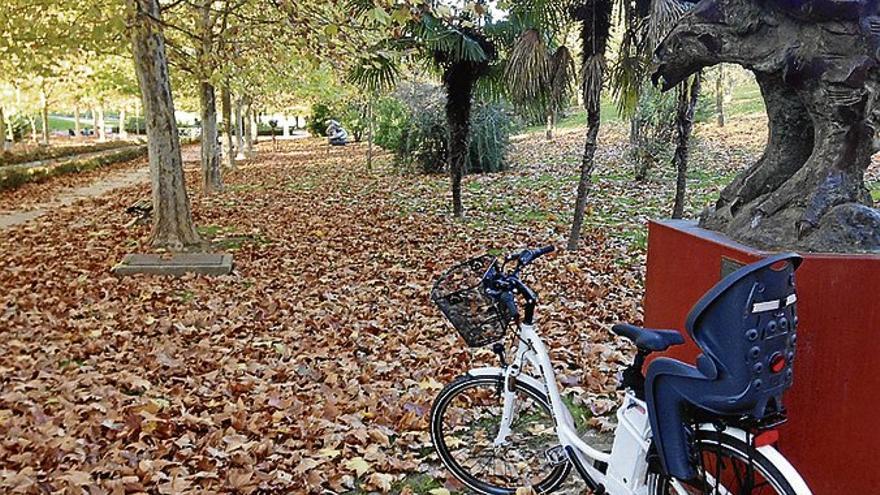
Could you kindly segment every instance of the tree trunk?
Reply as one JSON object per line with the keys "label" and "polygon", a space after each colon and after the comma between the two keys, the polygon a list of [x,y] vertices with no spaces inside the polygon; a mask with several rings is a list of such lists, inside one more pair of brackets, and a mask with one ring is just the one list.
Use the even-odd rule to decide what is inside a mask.
{"label": "tree trunk", "polygon": [[102,102],[98,104],[96,117],[97,119],[97,131],[98,139],[101,143],[106,141],[106,126],[103,106]]}
{"label": "tree trunk", "polygon": [[42,133],[42,145],[49,145],[49,129],[48,106],[48,98],[45,91],[41,91],[41,111]]}
{"label": "tree trunk", "polygon": [[688,162],[689,143],[693,128],[695,111],[699,95],[702,75],[700,71],[693,76],[693,81],[689,89],[686,80],[679,86],[676,119],[676,147],[673,159],[673,164],[677,171],[675,200],[673,205],[672,218],[679,219],[683,217],[686,195],[686,185]]}
{"label": "tree trunk", "polygon": [[93,134],[95,138],[98,138],[99,134],[99,123],[97,107],[93,107],[92,110],[93,130]]}
{"label": "tree trunk", "polygon": [[233,139],[232,104],[230,90],[228,84],[224,84],[221,93],[221,97],[222,117],[224,125],[225,149],[224,155],[226,159],[225,166],[231,170],[235,168],[235,153]]}
{"label": "tree trunk", "polygon": [[80,112],[79,105],[77,104],[74,109],[74,131],[77,138],[81,135],[81,131]]}
{"label": "tree trunk", "polygon": [[601,97],[605,71],[605,55],[610,32],[613,7],[611,0],[594,0],[593,2],[581,5],[572,11],[573,17],[581,23],[580,40],[582,44],[583,72],[582,92],[584,103],[587,110],[587,133],[585,141],[572,225],[567,245],[568,250],[573,251],[578,249],[585,215],[586,205],[591,186],[601,114]]}
{"label": "tree trunk", "polygon": [[146,126],[152,190],[153,216],[152,246],[174,249],[179,249],[199,243],[199,237],[194,227],[185,185],[179,138],[176,122],[162,29],[152,18],[159,19],[161,15],[158,0],[126,0],[135,67],[142,96]]}
{"label": "tree trunk", "polygon": [[241,160],[246,158],[244,154],[244,126],[242,108],[243,103],[241,98],[237,98],[235,104],[235,116],[236,146],[235,148],[236,152],[235,160]]}
{"label": "tree trunk", "polygon": [[547,140],[552,140],[553,136],[554,120],[554,111],[548,111],[546,118],[546,131],[545,136]]}
{"label": "tree trunk", "polygon": [[252,124],[251,128],[252,136],[252,143],[256,145],[259,141],[259,113],[253,103],[250,106],[251,110],[251,114]]}
{"label": "tree trunk", "polygon": [[650,166],[650,162],[643,151],[643,132],[645,124],[641,118],[637,115],[633,115],[630,119],[630,132],[629,141],[630,149],[629,156],[634,165],[634,176],[635,180],[641,182],[646,180]]}
{"label": "tree trunk", "polygon": [[34,115],[29,115],[28,118],[30,124],[32,141],[35,143],[39,142],[39,139],[36,124],[36,119],[32,116]]}
{"label": "tree trunk", "polygon": [[600,106],[597,104],[588,109],[588,126],[581,166],[573,222],[566,249],[573,251],[578,249],[585,213],[586,206],[592,182],[592,175],[595,164],[595,155],[601,115]]}
{"label": "tree trunk", "polygon": [[4,111],[2,106],[0,106],[0,140],[2,140],[2,146],[0,146],[0,152],[7,150],[6,133],[6,127],[5,116]]}
{"label": "tree trunk", "polygon": [[473,88],[475,80],[475,76],[469,63],[455,63],[450,65],[444,70],[443,80],[447,95],[445,110],[449,132],[449,171],[451,180],[453,216],[460,220],[464,215],[461,187],[462,179],[465,172],[469,149],[469,130]]}
{"label": "tree trunk", "polygon": [[217,119],[215,89],[208,81],[203,81],[199,84],[201,115],[201,164],[204,193],[208,195],[222,191],[223,187],[220,166],[220,152],[218,144]]}
{"label": "tree trunk", "polygon": [[254,143],[254,133],[255,129],[253,115],[252,103],[249,99],[245,101],[244,118],[244,135],[245,141],[244,148],[246,157],[251,158],[255,156]]}
{"label": "tree trunk", "polygon": [[372,171],[373,149],[373,105],[371,101],[367,105],[367,115],[368,127],[367,131],[368,135],[367,166],[367,171]]}
{"label": "tree trunk", "polygon": [[128,134],[125,127],[126,115],[126,110],[123,106],[119,113],[119,137],[122,139],[128,139]]}
{"label": "tree trunk", "polygon": [[719,63],[715,89],[716,97],[716,107],[717,123],[719,127],[723,127],[726,122],[724,106],[725,91],[724,90],[724,65]]}

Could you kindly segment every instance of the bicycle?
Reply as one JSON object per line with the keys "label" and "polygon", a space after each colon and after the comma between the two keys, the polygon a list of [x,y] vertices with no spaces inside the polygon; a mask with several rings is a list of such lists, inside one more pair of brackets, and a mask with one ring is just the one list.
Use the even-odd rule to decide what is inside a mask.
{"label": "bicycle", "polygon": [[[553,246],[511,254],[501,262],[492,255],[477,257],[447,271],[432,288],[432,298],[470,347],[491,345],[501,366],[472,369],[444,387],[432,403],[429,432],[436,451],[450,473],[473,492],[490,495],[515,494],[524,487],[540,494],[556,491],[574,469],[593,493],[616,495],[703,494],[763,494],[807,495],[811,492],[798,472],[773,445],[779,437],[775,428],[786,419],[780,396],[791,385],[797,322],[793,273],[801,259],[795,254],[777,255],[735,271],[708,292],[689,315],[687,329],[703,352],[695,367],[659,356],[642,372],[648,356],[685,342],[677,331],[647,329],[625,324],[614,325],[613,332],[632,341],[638,350],[632,364],[623,371],[621,388],[625,390],[610,452],[593,446],[579,436],[572,415],[562,400],[548,352],[538,333],[535,318],[538,295],[519,278],[524,267],[553,250]],[[506,361],[503,340],[512,322],[518,338],[511,362]],[[746,358],[724,356],[745,350]],[[731,331],[729,321],[743,323]],[[734,330],[743,325],[748,327],[743,334]]]}

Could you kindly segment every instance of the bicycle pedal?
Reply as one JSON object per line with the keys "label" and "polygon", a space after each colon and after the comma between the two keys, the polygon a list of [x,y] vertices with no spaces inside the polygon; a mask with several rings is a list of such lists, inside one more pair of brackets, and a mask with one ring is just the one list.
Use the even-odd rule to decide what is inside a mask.
{"label": "bicycle pedal", "polygon": [[558,466],[564,464],[568,462],[568,457],[562,445],[557,445],[550,448],[545,451],[545,456],[548,462],[553,466]]}

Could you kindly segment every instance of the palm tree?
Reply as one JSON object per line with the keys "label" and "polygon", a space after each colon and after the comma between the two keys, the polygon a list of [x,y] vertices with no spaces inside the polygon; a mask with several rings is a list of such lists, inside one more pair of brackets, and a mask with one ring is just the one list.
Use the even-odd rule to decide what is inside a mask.
{"label": "palm tree", "polygon": [[[495,46],[484,33],[473,27],[447,25],[441,32],[432,18],[423,18],[421,32],[424,40],[429,41],[432,61],[442,70],[442,80],[446,95],[445,111],[449,133],[449,170],[452,190],[453,214],[455,218],[463,218],[464,214],[461,192],[461,184],[468,158],[470,118],[475,85],[478,80],[489,72],[490,64],[498,57]],[[432,34],[440,34],[440,38],[432,38]]]}
{"label": "palm tree", "polygon": [[512,102],[530,116],[546,119],[547,124],[546,139],[551,139],[557,113],[567,105],[575,75],[575,64],[568,47],[563,44],[554,49],[550,49],[553,38],[535,27],[529,27],[523,30],[512,49],[505,68],[505,76]]}
{"label": "palm tree", "polygon": [[581,23],[582,63],[581,73],[582,77],[582,91],[587,114],[587,131],[581,164],[573,222],[567,245],[568,250],[576,250],[579,243],[594,166],[594,160],[601,115],[601,98],[606,66],[605,56],[611,28],[612,0],[589,0],[575,4],[570,10],[572,17]]}

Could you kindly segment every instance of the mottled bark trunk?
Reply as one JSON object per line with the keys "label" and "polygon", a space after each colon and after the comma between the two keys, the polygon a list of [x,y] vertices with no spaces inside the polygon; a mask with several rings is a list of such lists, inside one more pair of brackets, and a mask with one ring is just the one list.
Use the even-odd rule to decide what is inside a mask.
{"label": "mottled bark trunk", "polygon": [[103,104],[99,104],[96,111],[97,132],[98,140],[102,142],[106,141],[106,125]]}
{"label": "mottled bark trunk", "polygon": [[98,112],[96,106],[91,109],[92,116],[93,130],[93,136],[97,139],[99,135],[98,127],[99,128]]}
{"label": "mottled bark trunk", "polygon": [[79,105],[76,105],[74,109],[74,128],[75,136],[78,137],[81,135],[81,131],[80,112]]}
{"label": "mottled bark trunk", "polygon": [[220,151],[218,143],[217,117],[215,91],[213,85],[206,81],[202,81],[199,86],[201,117],[201,165],[203,190],[207,195],[222,191],[223,187],[220,166]]}
{"label": "mottled bark trunk", "polygon": [[241,98],[237,98],[235,104],[235,121],[236,143],[236,160],[241,160],[246,158],[244,154],[244,127],[242,107],[243,105]]}
{"label": "mottled bark trunk", "polygon": [[255,141],[254,134],[256,129],[254,123],[252,104],[250,100],[245,100],[244,117],[244,153],[247,158],[251,158],[255,156],[255,151],[254,147]]}
{"label": "mottled bark trunk", "polygon": [[162,17],[158,0],[126,0],[135,67],[143,101],[146,126],[152,190],[153,215],[152,244],[157,247],[179,249],[199,243],[199,237],[194,227],[185,185],[180,146],[163,37],[161,26],[154,20]]}
{"label": "mottled bark trunk", "polygon": [[235,154],[233,138],[232,103],[231,93],[228,85],[224,85],[222,89],[221,103],[222,111],[222,117],[224,125],[224,141],[225,148],[224,152],[225,162],[225,166],[230,169],[235,169]]}
{"label": "mottled bark trunk", "polygon": [[600,123],[601,114],[599,105],[593,105],[588,110],[588,125],[581,165],[572,226],[567,245],[567,249],[573,251],[578,249],[582,229],[585,216],[586,205],[591,187],[593,170],[595,165],[595,154]]}
{"label": "mottled bark trunk", "polygon": [[41,90],[41,112],[42,134],[42,144],[47,145],[49,144],[49,128],[48,105],[48,98],[45,92]]}
{"label": "mottled bark trunk", "polygon": [[198,57],[205,72],[199,84],[201,127],[201,164],[203,191],[208,195],[221,191],[223,187],[220,166],[220,149],[218,139],[218,127],[216,105],[216,92],[213,84],[208,77],[211,73],[211,56],[214,50],[211,11],[212,0],[202,0],[199,7],[200,15],[198,26],[201,38],[198,50]]}
{"label": "mottled bark trunk", "polygon": [[723,127],[726,122],[724,103],[725,95],[724,83],[725,73],[723,64],[719,64],[715,90],[716,104],[716,111],[717,123],[719,127]]}
{"label": "mottled bark trunk", "polygon": [[28,118],[30,124],[31,130],[31,137],[33,142],[35,143],[39,142],[38,131],[37,132],[36,119],[31,115],[29,115]]}
{"label": "mottled bark trunk", "polygon": [[251,123],[252,147],[259,142],[259,113],[256,108],[252,103],[251,105],[251,114],[250,112],[251,119]]}
{"label": "mottled bark trunk", "polygon": [[367,104],[367,120],[368,124],[367,133],[368,140],[367,161],[367,170],[372,172],[373,150],[373,105],[371,102]]}
{"label": "mottled bark trunk", "polygon": [[689,146],[694,123],[694,117],[699,95],[702,75],[698,71],[693,77],[693,81],[689,87],[687,81],[682,82],[678,90],[678,98],[676,116],[676,147],[673,158],[673,165],[677,172],[675,197],[672,210],[672,218],[679,219],[683,217],[686,198],[686,187]]}
{"label": "mottled bark trunk", "polygon": [[473,89],[475,78],[469,63],[455,63],[448,66],[444,72],[443,79],[447,98],[445,110],[449,134],[449,170],[452,192],[452,208],[454,217],[460,219],[464,217],[464,212],[461,187],[463,176],[466,170],[469,147],[469,131]]}
{"label": "mottled bark trunk", "polygon": [[2,141],[2,146],[0,146],[0,151],[4,151],[7,149],[6,132],[6,127],[5,114],[2,106],[0,106],[0,141]]}

